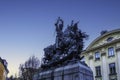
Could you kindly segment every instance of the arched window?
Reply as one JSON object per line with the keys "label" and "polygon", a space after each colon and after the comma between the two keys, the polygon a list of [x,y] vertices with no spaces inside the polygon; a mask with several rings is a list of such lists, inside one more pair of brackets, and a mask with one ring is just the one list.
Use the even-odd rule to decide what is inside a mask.
{"label": "arched window", "polygon": [[113,40],[113,37],[109,37],[108,39],[107,37],[107,42],[109,42]]}

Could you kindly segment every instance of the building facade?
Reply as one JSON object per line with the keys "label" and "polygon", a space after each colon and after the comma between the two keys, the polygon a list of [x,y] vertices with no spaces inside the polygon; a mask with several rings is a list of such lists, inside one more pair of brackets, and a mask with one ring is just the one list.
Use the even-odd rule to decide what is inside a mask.
{"label": "building facade", "polygon": [[7,64],[6,60],[0,58],[0,80],[6,80],[8,72],[9,72],[7,68]]}
{"label": "building facade", "polygon": [[84,56],[85,61],[88,65],[92,69],[94,77],[94,80],[120,80],[120,29],[115,29],[117,30],[114,30],[107,32],[103,34],[97,38],[87,47],[85,51],[82,52],[82,56]]}

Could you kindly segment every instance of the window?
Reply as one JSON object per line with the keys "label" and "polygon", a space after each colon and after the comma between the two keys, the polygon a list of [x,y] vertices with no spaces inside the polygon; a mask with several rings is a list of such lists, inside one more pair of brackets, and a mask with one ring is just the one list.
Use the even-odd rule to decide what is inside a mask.
{"label": "window", "polygon": [[114,49],[115,48],[112,47],[108,48],[108,56],[111,57],[109,56],[114,56]]}
{"label": "window", "polygon": [[100,58],[100,53],[99,52],[95,52],[95,60],[99,60]]}
{"label": "window", "polygon": [[110,75],[111,74],[115,74],[116,72],[115,63],[113,63],[109,64]]}
{"label": "window", "polygon": [[75,80],[79,80],[79,76],[77,75],[75,75]]}
{"label": "window", "polygon": [[95,68],[96,72],[96,76],[101,76],[101,68],[102,67],[98,66],[96,67]]}
{"label": "window", "polygon": [[109,42],[113,40],[113,37],[109,37],[108,39],[107,37],[107,42]]}

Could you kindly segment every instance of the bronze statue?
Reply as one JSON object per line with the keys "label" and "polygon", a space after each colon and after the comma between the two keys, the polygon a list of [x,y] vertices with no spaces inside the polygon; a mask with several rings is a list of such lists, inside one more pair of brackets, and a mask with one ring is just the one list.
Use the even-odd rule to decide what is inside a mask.
{"label": "bronze statue", "polygon": [[52,45],[47,47],[47,48],[44,49],[44,56],[43,61],[42,68],[45,69],[52,67],[58,66],[66,64],[65,62],[73,59],[77,59],[80,60],[81,58],[80,59],[80,54],[83,48],[83,39],[87,37],[87,35],[85,33],[81,32],[82,31],[78,29],[78,23],[79,22],[75,23],[72,21],[70,26],[69,26],[63,31],[64,24],[63,20],[59,17],[56,23],[55,22],[56,32],[56,40],[55,44]]}

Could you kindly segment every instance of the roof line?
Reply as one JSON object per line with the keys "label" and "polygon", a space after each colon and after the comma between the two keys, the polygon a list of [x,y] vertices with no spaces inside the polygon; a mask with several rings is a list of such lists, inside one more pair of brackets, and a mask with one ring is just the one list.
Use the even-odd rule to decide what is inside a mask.
{"label": "roof line", "polygon": [[85,49],[88,50],[94,43],[95,45],[95,42],[104,37],[112,33],[119,32],[120,32],[120,28],[118,29],[112,30],[105,33],[106,34],[101,35],[91,42],[90,45]]}

